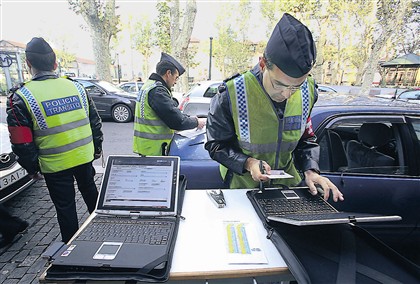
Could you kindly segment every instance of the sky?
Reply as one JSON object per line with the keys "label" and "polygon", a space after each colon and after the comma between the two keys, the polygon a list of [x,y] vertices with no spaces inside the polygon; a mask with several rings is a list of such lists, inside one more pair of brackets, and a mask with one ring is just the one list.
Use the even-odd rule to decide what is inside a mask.
{"label": "sky", "polygon": [[[64,43],[69,52],[74,53],[79,57],[94,59],[93,54],[91,41],[89,33],[86,29],[82,29],[82,25],[87,26],[81,16],[76,14],[70,10],[67,0],[0,0],[0,39],[28,43],[33,36],[41,36],[50,42],[53,48],[62,49],[62,46],[53,46]],[[209,1],[197,0],[197,13],[192,37],[203,40],[215,35],[214,21],[217,13],[223,4],[230,1]],[[119,6],[116,14],[120,14],[123,22],[131,15],[134,21],[147,17],[153,21],[156,11],[156,1],[136,0],[125,0],[121,1],[117,0],[115,5]]]}

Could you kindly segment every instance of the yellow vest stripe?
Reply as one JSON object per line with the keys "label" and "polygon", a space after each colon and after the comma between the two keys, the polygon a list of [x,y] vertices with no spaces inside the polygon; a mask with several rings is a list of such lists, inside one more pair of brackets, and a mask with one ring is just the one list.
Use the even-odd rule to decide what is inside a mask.
{"label": "yellow vest stripe", "polygon": [[89,120],[88,118],[84,118],[84,119],[77,121],[58,126],[52,128],[44,129],[34,130],[34,133],[36,137],[45,136],[56,134],[82,126],[90,124]]}
{"label": "yellow vest stripe", "polygon": [[156,126],[166,126],[166,125],[163,121],[159,120],[153,120],[137,117],[135,117],[135,123],[139,123],[147,125]]}
{"label": "yellow vest stripe", "polygon": [[172,139],[173,135],[174,134],[160,134],[148,133],[142,132],[135,130],[134,133],[135,136],[138,137],[147,139],[158,140]]}
{"label": "yellow vest stripe", "polygon": [[59,147],[46,149],[39,149],[39,153],[42,155],[50,155],[63,153],[77,148],[84,145],[88,144],[93,141],[93,140],[92,136],[88,136],[90,137],[87,137],[69,144],[64,145]]}

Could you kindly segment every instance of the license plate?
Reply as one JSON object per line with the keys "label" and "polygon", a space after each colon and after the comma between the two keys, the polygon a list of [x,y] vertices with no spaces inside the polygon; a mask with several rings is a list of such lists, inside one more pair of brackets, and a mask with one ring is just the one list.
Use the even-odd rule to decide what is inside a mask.
{"label": "license plate", "polygon": [[27,171],[24,169],[22,168],[8,175],[1,177],[0,182],[0,189],[11,185],[21,179],[27,175]]}

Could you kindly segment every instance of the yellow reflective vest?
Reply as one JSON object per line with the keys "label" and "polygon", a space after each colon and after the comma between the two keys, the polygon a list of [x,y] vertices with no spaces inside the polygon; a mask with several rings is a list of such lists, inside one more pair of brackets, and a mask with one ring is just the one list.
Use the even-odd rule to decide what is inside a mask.
{"label": "yellow reflective vest", "polygon": [[[227,82],[228,91],[230,96],[231,108],[236,133],[240,147],[244,153],[257,159],[266,161],[271,167],[271,169],[281,169],[295,177],[288,179],[280,179],[274,180],[272,185],[281,184],[289,186],[296,185],[301,181],[301,177],[295,167],[292,154],[305,130],[306,125],[309,114],[314,104],[314,80],[309,76],[302,86],[300,90],[297,91],[287,100],[283,119],[279,119],[274,106],[269,96],[265,93],[260,84],[253,74],[249,71]],[[253,180],[249,172],[242,175],[234,173],[230,184],[230,188],[255,188],[259,184]],[[227,168],[221,165],[220,169],[223,178],[226,176]]]}
{"label": "yellow reflective vest", "polygon": [[[137,98],[134,122],[134,128],[133,151],[138,154],[150,156],[158,156],[162,155],[162,145],[169,145],[174,135],[174,130],[170,129],[157,115],[153,109],[149,105],[148,101],[149,91],[158,86],[158,85],[163,86],[160,82],[152,80],[148,80],[142,87]],[[170,95],[169,89],[167,94]]]}
{"label": "yellow reflective vest", "polygon": [[16,92],[24,101],[32,118],[33,124],[34,143],[38,147],[40,168],[42,173],[54,173],[93,161],[94,155],[94,150],[92,134],[89,119],[89,109],[87,97],[84,89],[79,83],[63,78],[58,78],[39,81],[30,81],[18,90]]}

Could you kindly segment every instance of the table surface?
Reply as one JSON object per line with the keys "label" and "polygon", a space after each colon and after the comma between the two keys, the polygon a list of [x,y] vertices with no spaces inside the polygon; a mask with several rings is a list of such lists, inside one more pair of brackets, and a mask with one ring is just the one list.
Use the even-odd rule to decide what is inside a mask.
{"label": "table surface", "polygon": [[[246,190],[223,190],[227,206],[223,208],[218,208],[212,203],[205,190],[186,190],[182,215],[186,219],[180,221],[180,225],[174,253],[171,271],[171,279],[184,279],[200,277],[206,279],[255,275],[289,273],[286,264],[276,248],[270,240],[266,238],[267,233],[246,195]],[[256,231],[262,249],[267,259],[268,264],[229,264],[226,258],[226,250],[223,221],[238,221],[251,224]]]}
{"label": "table surface", "polygon": [[[247,197],[245,188],[234,190],[223,190],[227,206],[218,209],[210,199],[205,190],[186,190],[183,207],[181,215],[186,219],[180,219],[180,225],[176,242],[170,274],[170,280],[177,281],[181,280],[234,278],[253,277],[272,275],[284,275],[285,279],[290,279],[291,275],[286,264],[276,248],[270,240],[266,238],[267,232]],[[229,264],[226,251],[226,238],[224,234],[223,221],[237,221],[249,224],[255,229],[258,240],[267,260],[266,264]],[[86,221],[78,232],[95,216],[95,212]],[[45,273],[40,277],[41,282],[49,283],[45,278]]]}

